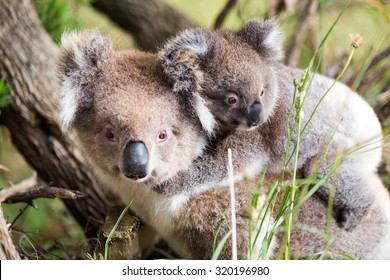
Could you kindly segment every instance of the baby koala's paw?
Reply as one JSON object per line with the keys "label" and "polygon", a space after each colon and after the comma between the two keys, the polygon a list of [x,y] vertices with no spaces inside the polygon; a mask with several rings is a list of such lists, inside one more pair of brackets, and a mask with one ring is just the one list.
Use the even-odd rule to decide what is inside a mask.
{"label": "baby koala's paw", "polygon": [[357,227],[366,215],[368,211],[355,211],[351,209],[343,208],[339,209],[334,209],[334,214],[336,221],[339,226],[347,231],[351,231]]}

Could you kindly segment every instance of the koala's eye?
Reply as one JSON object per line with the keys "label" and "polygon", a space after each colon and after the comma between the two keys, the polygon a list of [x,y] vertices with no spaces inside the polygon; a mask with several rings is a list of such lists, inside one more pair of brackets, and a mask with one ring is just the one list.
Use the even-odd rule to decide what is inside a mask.
{"label": "koala's eye", "polygon": [[228,99],[228,103],[232,105],[236,103],[237,103],[237,99],[234,97],[229,97]]}
{"label": "koala's eye", "polygon": [[264,94],[264,90],[262,90],[260,94],[260,96],[263,96]]}
{"label": "koala's eye", "polygon": [[226,100],[226,101],[228,105],[235,105],[238,101],[238,97],[236,95],[232,94],[228,96]]}
{"label": "koala's eye", "polygon": [[116,134],[114,128],[111,126],[106,126],[105,130],[105,134],[106,138],[110,141],[116,141]]}
{"label": "koala's eye", "polygon": [[168,137],[168,132],[165,130],[163,130],[159,132],[158,137],[158,142],[162,142],[166,140]]}

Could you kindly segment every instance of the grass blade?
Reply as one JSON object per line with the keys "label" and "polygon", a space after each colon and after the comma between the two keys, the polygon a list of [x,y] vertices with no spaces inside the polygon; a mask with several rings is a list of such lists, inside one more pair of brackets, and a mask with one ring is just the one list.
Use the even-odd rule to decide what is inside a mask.
{"label": "grass blade", "polygon": [[114,226],[110,232],[107,238],[105,243],[104,256],[104,260],[107,260],[108,254],[108,249],[109,243],[112,237],[120,222],[124,216],[128,211],[133,202],[133,199],[132,199],[125,208],[124,208]]}

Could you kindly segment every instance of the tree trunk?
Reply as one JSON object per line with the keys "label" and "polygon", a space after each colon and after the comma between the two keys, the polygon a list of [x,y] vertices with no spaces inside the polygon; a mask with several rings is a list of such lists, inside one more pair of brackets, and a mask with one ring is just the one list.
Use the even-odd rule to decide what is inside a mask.
{"label": "tree trunk", "polygon": [[93,6],[110,17],[110,19],[132,34],[138,47],[145,51],[150,51],[154,52],[160,46],[169,38],[175,35],[180,31],[184,29],[193,27],[196,25],[182,14],[173,9],[160,0],[95,0],[92,4]]}
{"label": "tree trunk", "polygon": [[85,165],[72,139],[62,134],[58,122],[59,101],[58,86],[56,75],[56,63],[59,53],[59,49],[52,41],[41,25],[38,17],[30,1],[18,0],[2,0],[0,4],[0,76],[5,78],[12,89],[10,102],[9,106],[1,110],[0,122],[9,129],[13,143],[26,160],[42,179],[67,189],[82,191],[89,196],[75,200],[63,200],[67,207],[85,231],[87,236],[94,236],[99,222],[103,223],[106,210],[106,199],[99,186]]}

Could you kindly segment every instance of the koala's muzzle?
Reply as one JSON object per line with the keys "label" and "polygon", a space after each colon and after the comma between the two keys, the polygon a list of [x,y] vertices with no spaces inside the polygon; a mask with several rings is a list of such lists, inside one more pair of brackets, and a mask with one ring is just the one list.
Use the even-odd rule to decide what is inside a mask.
{"label": "koala's muzzle", "polygon": [[139,141],[131,141],[126,144],[123,156],[123,172],[126,177],[136,180],[146,177],[147,173],[147,168],[149,156],[148,151],[144,143]]}
{"label": "koala's muzzle", "polygon": [[257,102],[254,102],[250,107],[249,112],[247,118],[247,124],[250,128],[251,127],[258,125],[261,119],[262,107],[261,103]]}

